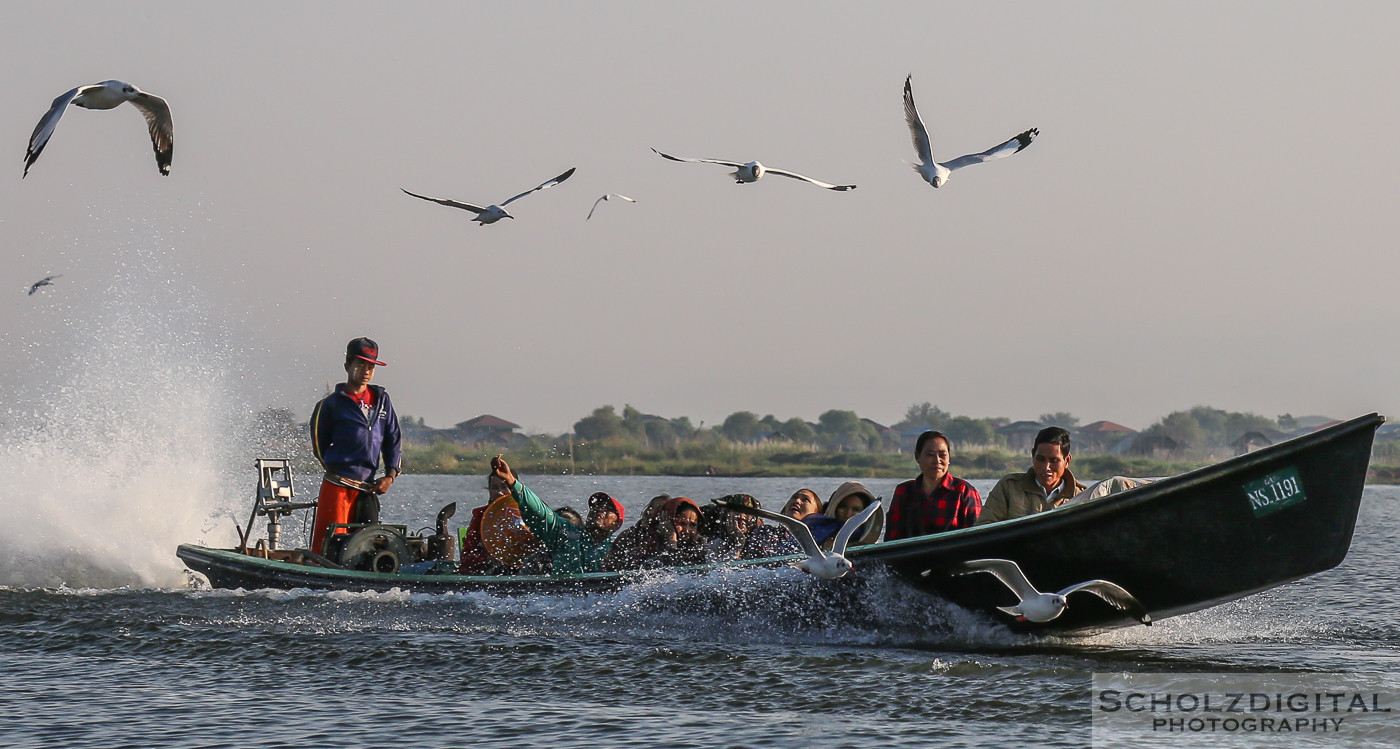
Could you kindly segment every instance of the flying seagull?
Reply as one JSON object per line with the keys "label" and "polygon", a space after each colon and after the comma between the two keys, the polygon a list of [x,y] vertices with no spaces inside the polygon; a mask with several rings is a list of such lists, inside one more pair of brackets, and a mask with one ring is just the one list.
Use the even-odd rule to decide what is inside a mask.
{"label": "flying seagull", "polygon": [[576,168],[571,168],[564,173],[533,188],[500,203],[482,207],[449,199],[435,198],[417,194],[401,188],[402,191],[411,196],[443,205],[470,211],[477,214],[475,220],[482,226],[496,222],[503,218],[515,218],[503,209],[507,205],[534,192],[546,189],[567,180],[574,172]]}
{"label": "flying seagull", "polygon": [[835,185],[827,183],[793,172],[766,167],[757,161],[742,163],[721,160],[697,158],[686,158],[669,155],[652,148],[654,152],[666,159],[680,162],[701,163],[710,163],[735,168],[735,172],[731,173],[737,184],[754,183],[767,174],[774,174],[804,181],[829,190],[843,191],[855,189],[857,185]]}
{"label": "flying seagull", "polygon": [[64,274],[53,274],[33,283],[29,288],[28,295],[34,295],[42,286],[52,286],[54,280],[62,276]]}
{"label": "flying seagull", "polygon": [[843,555],[851,537],[881,506],[881,501],[877,500],[846,521],[837,533],[830,552],[823,551],[815,540],[810,528],[800,520],[767,510],[730,502],[714,501],[718,505],[729,510],[770,519],[786,527],[798,541],[809,557],[794,564],[799,569],[826,579],[839,578],[851,570],[854,565]]}
{"label": "flying seagull", "polygon": [[[1145,607],[1125,589],[1109,581],[1098,579],[1072,585],[1054,593],[1042,593],[1034,587],[1014,561],[1001,559],[979,559],[962,563],[949,570],[953,575],[965,575],[983,572],[992,574],[1020,598],[1018,605],[996,608],[1008,614],[1038,623],[1050,621],[1060,616],[1068,607],[1067,596],[1078,591],[1093,593],[1117,609],[1127,613],[1149,627],[1152,621]],[[926,577],[932,570],[923,573]]]}
{"label": "flying seagull", "polygon": [[934,158],[929,134],[915,106],[912,94],[911,75],[906,78],[904,90],[904,107],[906,121],[911,133],[913,145],[922,163],[912,165],[924,180],[937,189],[948,181],[952,172],[964,167],[1006,157],[1026,148],[1040,134],[1037,128],[1030,129],[999,145],[980,153],[965,155],[944,163],[937,163]]}
{"label": "flying seagull", "polygon": [[169,174],[173,152],[173,126],[170,110],[165,100],[122,81],[109,80],[101,83],[74,88],[54,99],[48,112],[42,117],[31,136],[25,159],[24,177],[45,148],[60,118],[70,103],[83,108],[101,110],[112,109],[127,101],[142,112],[146,120],[159,171],[163,176]]}
{"label": "flying seagull", "polygon": [[591,209],[586,220],[590,219],[599,204],[612,198],[618,198],[633,203],[637,202],[636,200],[621,194],[612,193],[608,193],[596,200]]}

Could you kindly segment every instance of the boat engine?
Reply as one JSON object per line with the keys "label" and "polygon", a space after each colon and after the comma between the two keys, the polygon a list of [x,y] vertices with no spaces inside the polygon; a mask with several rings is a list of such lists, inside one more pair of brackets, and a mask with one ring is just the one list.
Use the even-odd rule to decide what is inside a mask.
{"label": "boat engine", "polygon": [[346,540],[339,554],[339,563],[343,568],[384,573],[396,573],[401,564],[415,561],[404,526],[370,525],[357,531]]}

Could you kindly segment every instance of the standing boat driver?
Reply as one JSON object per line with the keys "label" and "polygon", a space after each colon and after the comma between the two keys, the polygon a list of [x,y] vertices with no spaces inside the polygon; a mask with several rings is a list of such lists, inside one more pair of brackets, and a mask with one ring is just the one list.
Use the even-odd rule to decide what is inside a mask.
{"label": "standing boat driver", "polygon": [[[376,496],[386,492],[401,472],[401,435],[397,418],[388,395],[383,387],[370,384],[377,366],[386,366],[378,360],[379,348],[375,341],[362,337],[348,342],[344,367],[348,379],[314,407],[310,421],[313,451],[325,470],[313,525],[312,550],[323,554],[326,533],[331,525],[349,523],[356,499],[364,492]],[[376,480],[374,476],[383,457],[386,473]]]}
{"label": "standing boat driver", "polygon": [[1024,473],[1009,474],[1000,479],[988,496],[976,525],[982,525],[1043,512],[1064,505],[1087,488],[1075,479],[1069,468],[1071,460],[1071,437],[1068,431],[1058,426],[1049,426],[1037,433],[1032,450],[1033,466]]}
{"label": "standing boat driver", "polygon": [[914,456],[921,475],[895,487],[887,517],[885,540],[889,541],[938,533],[974,525],[985,510],[979,492],[969,483],[950,474],[951,452],[949,441],[942,432],[930,430],[921,433],[915,444]]}
{"label": "standing boat driver", "polygon": [[565,575],[599,571],[602,560],[612,546],[612,535],[622,524],[624,509],[620,502],[604,492],[595,492],[588,500],[589,512],[581,529],[540,500],[536,494],[521,482],[501,456],[491,459],[492,472],[507,485],[519,508],[522,520],[538,540],[542,542],[551,553],[553,575]]}

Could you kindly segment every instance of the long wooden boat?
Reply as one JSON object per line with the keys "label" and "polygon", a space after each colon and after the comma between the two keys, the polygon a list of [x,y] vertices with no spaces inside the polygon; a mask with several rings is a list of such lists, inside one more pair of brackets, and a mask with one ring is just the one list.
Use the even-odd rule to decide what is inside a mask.
{"label": "long wooden boat", "polygon": [[[1371,414],[1206,467],[1115,494],[1023,518],[935,535],[853,548],[848,553],[856,571],[841,580],[822,582],[837,588],[885,567],[913,587],[971,609],[985,611],[1017,630],[1053,633],[1085,633],[1138,623],[1093,595],[1075,594],[1063,616],[1037,624],[1013,618],[996,608],[1016,604],[1016,596],[989,574],[951,575],[953,567],[974,559],[1014,560],[1039,590],[1055,591],[1086,580],[1107,579],[1128,590],[1156,620],[1217,605],[1336,567],[1345,558],[1354,531],[1375,432],[1385,418]],[[176,554],[192,569],[205,575],[216,588],[249,588],[446,591],[484,590],[510,594],[604,591],[627,585],[636,573],[596,573],[557,577],[382,573],[335,569],[263,558],[237,550],[180,545]],[[780,564],[798,557],[786,557],[737,564]]]}

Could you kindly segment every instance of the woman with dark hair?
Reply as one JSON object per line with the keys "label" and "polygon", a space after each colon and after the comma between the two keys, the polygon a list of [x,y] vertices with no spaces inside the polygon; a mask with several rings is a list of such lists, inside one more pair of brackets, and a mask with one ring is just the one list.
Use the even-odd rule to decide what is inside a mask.
{"label": "woman with dark hair", "polygon": [[977,490],[964,480],[953,477],[950,471],[951,451],[949,440],[940,431],[928,430],[921,434],[915,444],[914,457],[921,471],[920,476],[897,485],[891,499],[886,524],[886,541],[927,535],[970,526],[976,523],[982,510],[982,500]]}
{"label": "woman with dark hair", "polygon": [[800,520],[810,528],[817,544],[825,544],[834,540],[835,534],[839,531],[840,525],[834,518],[822,513],[822,502],[814,490],[803,488],[794,493],[781,510],[781,514]]}

